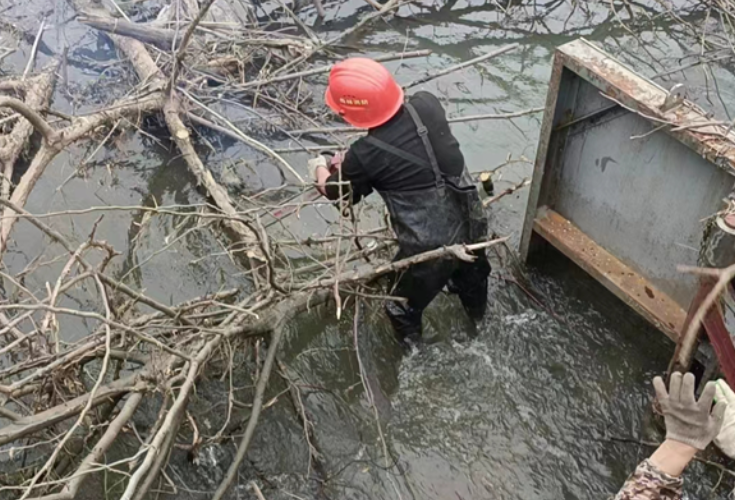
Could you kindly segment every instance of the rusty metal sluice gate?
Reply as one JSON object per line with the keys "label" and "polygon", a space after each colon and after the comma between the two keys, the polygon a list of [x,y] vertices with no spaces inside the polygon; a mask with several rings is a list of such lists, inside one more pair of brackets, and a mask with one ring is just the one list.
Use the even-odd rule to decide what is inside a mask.
{"label": "rusty metal sluice gate", "polygon": [[[678,344],[672,367],[688,368],[696,350],[697,338],[683,338],[691,316],[713,285],[714,278],[681,273],[679,266],[725,267],[735,262],[735,217],[727,215],[727,208],[735,205],[735,133],[684,98],[679,85],[669,91],[638,74],[582,38],[556,49],[523,231],[520,252],[525,261],[540,245],[551,244]],[[735,386],[735,348],[725,323],[735,309],[731,295],[727,295],[707,313],[704,326],[722,370],[731,385]]]}

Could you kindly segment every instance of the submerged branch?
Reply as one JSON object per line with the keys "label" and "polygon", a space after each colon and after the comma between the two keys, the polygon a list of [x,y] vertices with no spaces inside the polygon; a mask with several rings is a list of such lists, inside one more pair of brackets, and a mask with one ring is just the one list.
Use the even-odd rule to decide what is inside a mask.
{"label": "submerged branch", "polygon": [[212,500],[221,500],[227,492],[238,474],[238,469],[248,449],[258,423],[263,406],[263,398],[272,370],[281,339],[283,335],[285,326],[279,325],[274,328],[273,333],[270,339],[270,343],[262,369],[261,373],[256,386],[252,409],[244,434],[238,446],[237,452],[233,461],[230,465],[226,474],[212,497]]}
{"label": "submerged branch", "polygon": [[57,131],[53,129],[39,113],[27,105],[21,100],[10,97],[0,96],[0,108],[5,107],[10,108],[25,117],[44,138],[47,144],[51,145],[57,142],[59,137]]}

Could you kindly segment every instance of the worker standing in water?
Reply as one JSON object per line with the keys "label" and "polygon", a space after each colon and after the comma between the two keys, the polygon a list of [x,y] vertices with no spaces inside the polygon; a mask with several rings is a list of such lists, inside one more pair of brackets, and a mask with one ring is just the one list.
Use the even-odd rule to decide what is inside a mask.
{"label": "worker standing in water", "polygon": [[[396,260],[448,245],[483,241],[487,236],[487,223],[477,190],[471,182],[458,142],[451,132],[442,106],[435,96],[427,92],[417,92],[404,103],[403,90],[384,66],[370,59],[352,58],[336,64],[331,71],[325,98],[327,105],[351,125],[368,129],[367,136],[356,141],[341,159],[330,168],[321,156],[310,161],[309,165],[320,192],[333,201],[347,196],[355,204],[376,190],[384,199],[399,246]],[[487,304],[487,278],[491,269],[485,251],[475,252],[476,261],[469,263],[454,258],[435,260],[415,265],[392,277],[390,294],[408,300],[386,302],[386,312],[402,342],[409,345],[421,339],[423,311],[445,285],[459,296],[468,315],[476,322],[483,317]]]}

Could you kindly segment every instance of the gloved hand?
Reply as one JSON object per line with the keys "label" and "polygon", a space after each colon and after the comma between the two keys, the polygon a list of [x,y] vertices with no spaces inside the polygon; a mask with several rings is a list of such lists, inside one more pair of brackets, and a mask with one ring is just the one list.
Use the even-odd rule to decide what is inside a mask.
{"label": "gloved hand", "polygon": [[346,153],[346,151],[323,150],[318,153],[321,156],[325,157],[327,164],[327,168],[331,175],[340,169]]}
{"label": "gloved hand", "polygon": [[724,380],[721,379],[716,382],[716,398],[719,403],[724,401],[727,406],[724,415],[722,426],[720,431],[714,439],[714,443],[720,450],[731,458],[735,458],[735,394]]}
{"label": "gloved hand", "polygon": [[314,158],[313,158],[308,161],[307,166],[310,178],[317,181],[316,172],[319,167],[323,167],[328,169],[328,165],[327,160],[324,156],[320,155]]}
{"label": "gloved hand", "polygon": [[672,374],[668,393],[661,377],[654,377],[653,384],[664,415],[667,433],[666,438],[686,444],[700,450],[704,450],[720,430],[726,405],[725,401],[719,401],[710,412],[716,389],[714,382],[708,382],[699,400],[695,401],[695,377],[690,372],[683,375],[677,372]]}
{"label": "gloved hand", "polygon": [[333,156],[330,163],[330,171],[334,171],[341,168],[341,165],[344,160],[347,151],[337,151]]}

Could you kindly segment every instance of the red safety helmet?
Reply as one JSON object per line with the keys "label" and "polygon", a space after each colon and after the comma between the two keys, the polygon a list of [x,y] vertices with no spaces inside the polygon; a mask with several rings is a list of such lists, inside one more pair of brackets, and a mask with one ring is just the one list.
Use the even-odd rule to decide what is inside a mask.
{"label": "red safety helmet", "polygon": [[403,102],[404,96],[403,89],[398,85],[389,71],[381,64],[373,60],[365,58],[350,58],[334,65],[329,76],[329,83],[325,96],[326,103],[333,110],[338,113],[349,123],[357,127],[366,128],[376,127],[385,123],[396,114]]}

